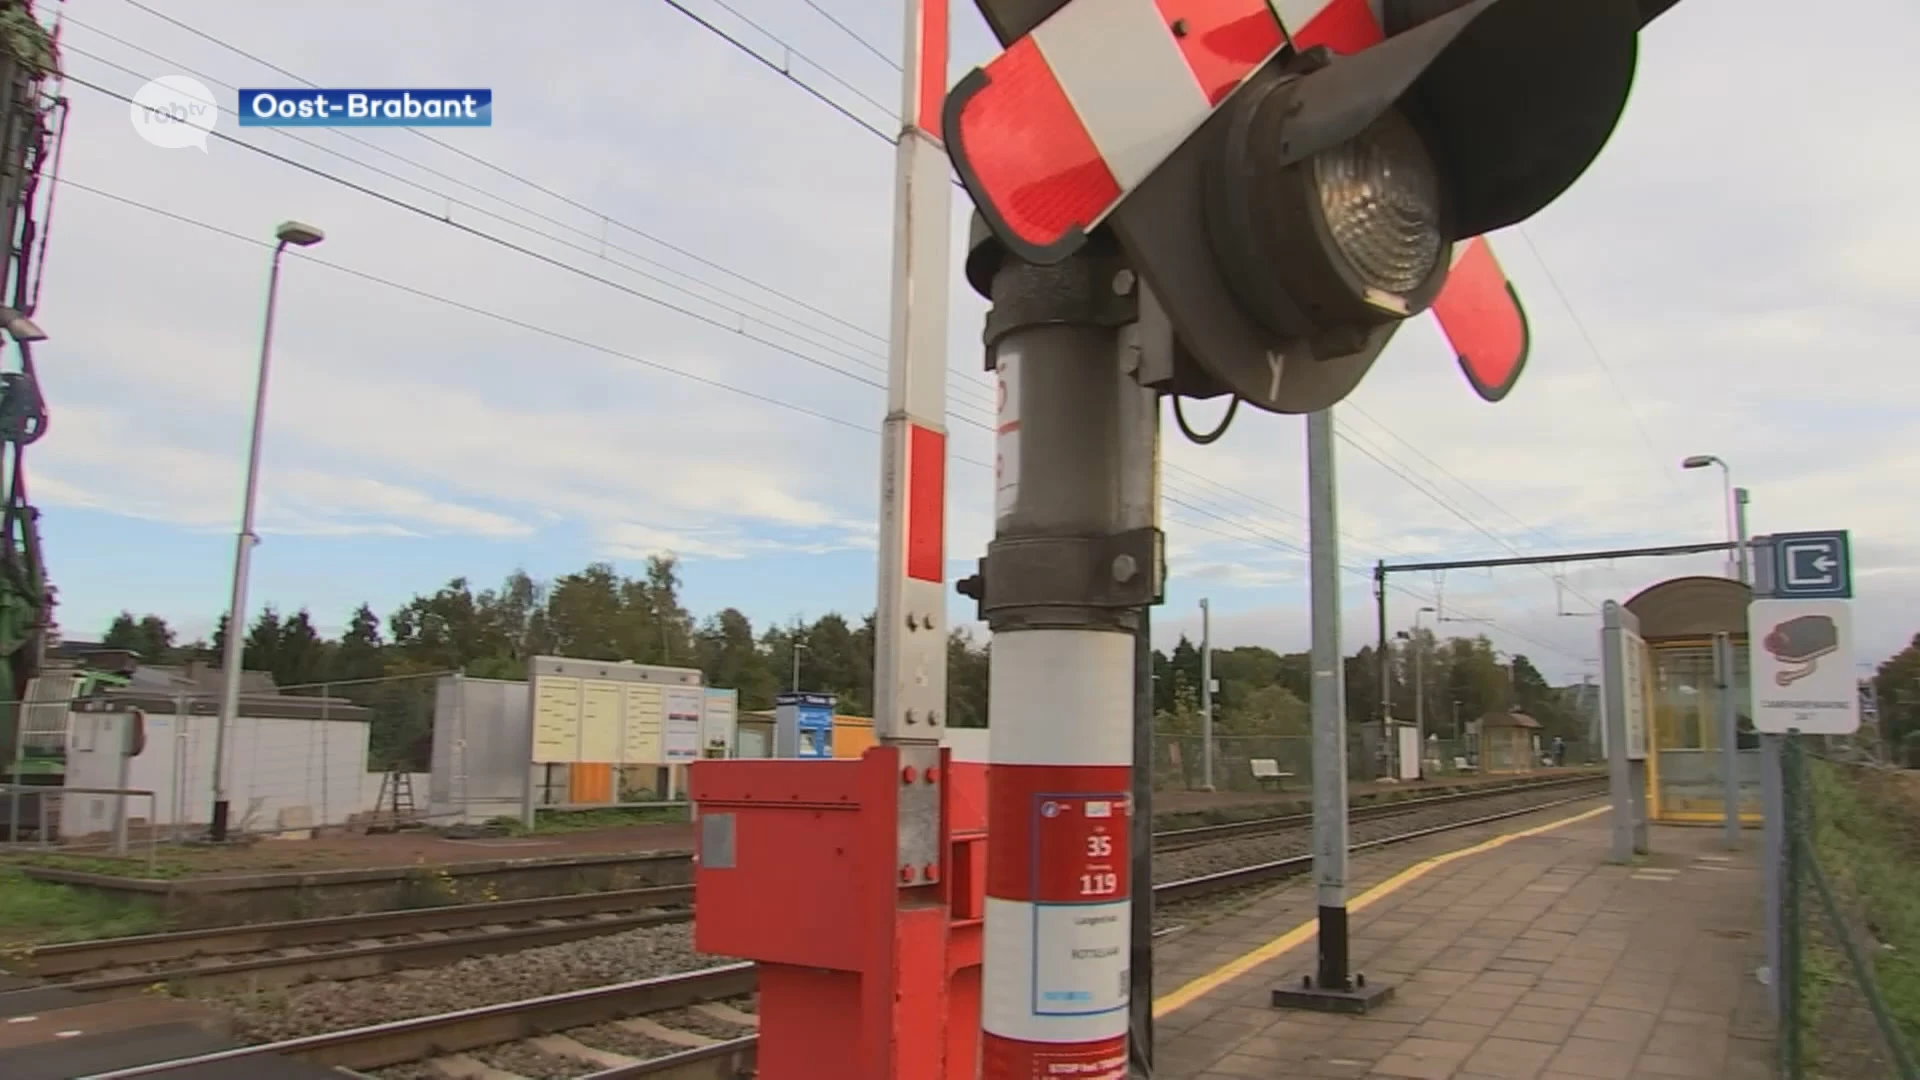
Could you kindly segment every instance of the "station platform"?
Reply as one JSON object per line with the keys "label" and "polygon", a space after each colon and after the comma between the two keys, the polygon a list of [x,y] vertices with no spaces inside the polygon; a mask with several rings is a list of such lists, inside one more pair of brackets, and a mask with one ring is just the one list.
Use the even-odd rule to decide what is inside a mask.
{"label": "station platform", "polygon": [[1774,1045],[1767,991],[1752,976],[1764,954],[1762,884],[1755,862],[1760,834],[1749,830],[1741,852],[1726,852],[1719,829],[1654,827],[1650,854],[1631,866],[1609,865],[1609,811],[1598,800],[1358,855],[1350,863],[1350,927],[1354,971],[1393,987],[1393,997],[1363,1017],[1274,1008],[1269,994],[1311,972],[1315,964],[1314,896],[1308,881],[1268,895],[1244,910],[1156,945],[1156,1080],[1224,1080],[1253,1077],[1404,1078],[1411,1080],[1760,1080],[1771,1077]]}
{"label": "station platform", "polygon": [[[8,1080],[66,1080],[161,1061],[209,1054],[241,1045],[228,1037],[226,1017],[210,1007],[158,996],[103,999],[0,975],[0,1076]],[[278,1060],[267,1066],[255,1060],[215,1063],[167,1074],[173,1080],[258,1080],[266,1075],[278,1080],[339,1080],[341,1073],[300,1061]]]}

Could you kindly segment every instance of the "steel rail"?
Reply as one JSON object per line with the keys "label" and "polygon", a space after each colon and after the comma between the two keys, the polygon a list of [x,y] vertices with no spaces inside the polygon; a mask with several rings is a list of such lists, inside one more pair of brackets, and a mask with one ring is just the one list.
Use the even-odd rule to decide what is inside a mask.
{"label": "steel rail", "polygon": [[[224,1062],[259,1062],[263,1067],[274,1058],[294,1057],[318,1064],[357,1070],[378,1068],[652,1012],[752,993],[755,986],[753,963],[737,963],[709,969],[242,1048],[92,1075],[79,1080],[125,1080],[160,1076]],[[753,1069],[757,1036],[748,1036],[592,1073],[581,1080],[736,1080]],[[1299,875],[1311,870],[1312,855],[1304,855],[1153,886],[1156,902],[1181,900]],[[1353,844],[1352,851],[1370,850],[1470,827],[1489,824],[1593,798],[1583,794]]]}
{"label": "steel rail", "polygon": [[[1156,904],[1179,901],[1310,872],[1314,856],[1305,854],[1254,865],[1158,884],[1153,889]],[[1433,826],[1349,845],[1349,852],[1370,850],[1483,824],[1488,824],[1572,803],[1588,801],[1595,795],[1577,795],[1461,821]]]}
{"label": "steel rail", "polygon": [[647,979],[245,1047],[94,1074],[79,1080],[125,1080],[168,1075],[220,1064],[240,1062],[258,1063],[265,1078],[275,1058],[294,1057],[318,1065],[362,1071],[533,1037],[537,1035],[752,993],[756,987],[755,964],[742,962]]}
{"label": "steel rail", "polygon": [[409,969],[439,966],[474,956],[542,947],[646,927],[692,921],[691,907],[678,910],[607,914],[554,923],[545,922],[497,928],[484,927],[450,935],[399,941],[356,942],[314,953],[270,955],[221,961],[201,966],[166,968],[86,977],[53,983],[63,989],[112,997],[132,995],[160,983],[175,991],[203,992],[235,986],[249,990],[279,988],[314,980],[348,980],[372,977]]}
{"label": "steel rail", "polygon": [[6,960],[12,973],[54,978],[98,970],[334,944],[345,941],[464,930],[480,927],[691,905],[694,889],[688,884],[402,910],[179,931],[38,946]]}
{"label": "steel rail", "polygon": [[[1604,773],[1583,773],[1577,776],[1495,785],[1485,785],[1462,791],[1410,799],[1367,803],[1349,808],[1349,821],[1390,817],[1424,808],[1467,802],[1506,795],[1604,782]],[[1313,816],[1310,811],[1292,814],[1161,831],[1154,835],[1155,851],[1178,851],[1219,841],[1264,835],[1294,827],[1311,825]]]}

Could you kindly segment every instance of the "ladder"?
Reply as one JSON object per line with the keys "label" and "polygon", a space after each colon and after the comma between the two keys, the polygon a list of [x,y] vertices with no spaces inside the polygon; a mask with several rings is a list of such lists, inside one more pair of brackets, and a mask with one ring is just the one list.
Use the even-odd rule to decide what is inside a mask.
{"label": "ladder", "polygon": [[368,832],[385,832],[396,831],[413,820],[417,815],[410,773],[404,769],[393,769],[383,775],[373,818],[368,827]]}

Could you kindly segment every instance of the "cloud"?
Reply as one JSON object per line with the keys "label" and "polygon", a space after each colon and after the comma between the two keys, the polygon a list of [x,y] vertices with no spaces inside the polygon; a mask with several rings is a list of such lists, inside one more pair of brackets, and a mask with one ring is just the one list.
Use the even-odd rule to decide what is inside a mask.
{"label": "cloud", "polygon": [[[465,132],[299,132],[345,159],[266,131],[245,138],[419,206],[417,214],[216,140],[208,154],[159,152],[136,142],[122,104],[77,87],[62,175],[262,240],[289,216],[327,227],[327,243],[284,264],[262,479],[262,529],[548,546],[561,533],[586,538],[565,559],[681,553],[696,581],[701,561],[769,568],[756,618],[792,612],[796,558],[874,546],[890,259],[891,149],[666,7],[577,3],[528,25],[467,18],[453,0],[400,5],[344,0],[288,38],[264,7],[176,0],[167,13],[305,76],[335,85],[493,85],[497,126]],[[1914,99],[1920,75],[1899,51],[1920,31],[1920,8],[1872,0],[1847,23],[1813,24],[1784,0],[1689,0],[1645,36],[1632,104],[1602,157],[1562,200],[1494,243],[1529,308],[1535,351],[1518,389],[1498,407],[1474,399],[1429,318],[1410,321],[1336,420],[1348,644],[1371,636],[1373,562],[1492,557],[1718,540],[1726,533],[1718,475],[1677,469],[1685,454],[1719,453],[1753,492],[1753,530],[1846,527],[1855,532],[1862,656],[1898,648],[1920,606],[1920,550],[1905,492],[1920,460],[1911,443],[1919,217],[1906,197],[1920,173],[1899,112],[1856,103]],[[233,530],[267,272],[267,251],[74,189],[60,199],[40,320],[54,336],[38,353],[54,424],[28,457],[36,499],[220,534]],[[1169,601],[1156,633],[1194,626],[1193,600],[1211,596],[1216,638],[1305,647],[1304,481],[1301,421],[1246,409],[1220,443],[1196,448],[1165,425]],[[1593,653],[1591,620],[1560,615],[1679,572],[1716,572],[1707,558],[1395,577],[1388,618],[1401,627],[1422,604],[1495,619],[1469,628],[1570,673]],[[949,568],[967,567],[993,535],[989,474],[991,396],[981,369],[982,302],[954,273],[948,322],[951,462],[947,535]],[[73,16],[231,85],[282,77],[112,0]],[[895,74],[803,8],[755,0],[740,10],[881,101],[892,102]],[[74,25],[65,41],[150,76],[167,66]],[[990,40],[969,5],[955,7],[956,71],[987,57]],[[378,567],[348,566],[328,596],[301,598],[324,610],[358,598]],[[894,47],[898,12],[843,4],[868,39]],[[69,582],[62,597],[79,608],[117,611],[113,582]],[[1814,81],[1779,76],[1780,55],[1848,56]],[[517,326],[319,265],[316,258],[448,297]],[[444,216],[607,280],[597,281],[433,220]],[[75,74],[129,92],[139,79],[75,55]],[[796,62],[795,73],[884,122],[831,81]],[[872,575],[860,575],[838,604],[864,611]],[[696,274],[695,300],[647,278]],[[954,207],[953,260],[964,252],[966,215]],[[635,293],[656,294],[711,321],[674,312]],[[736,386],[750,398],[660,370]]]}

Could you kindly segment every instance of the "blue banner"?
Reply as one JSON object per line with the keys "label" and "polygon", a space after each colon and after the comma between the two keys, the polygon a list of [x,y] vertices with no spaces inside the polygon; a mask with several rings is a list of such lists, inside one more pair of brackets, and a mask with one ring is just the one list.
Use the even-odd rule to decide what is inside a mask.
{"label": "blue banner", "polygon": [[240,127],[491,127],[492,90],[488,89],[437,89],[427,88],[381,89],[244,88],[239,91],[237,113]]}

